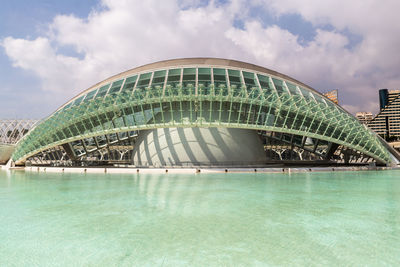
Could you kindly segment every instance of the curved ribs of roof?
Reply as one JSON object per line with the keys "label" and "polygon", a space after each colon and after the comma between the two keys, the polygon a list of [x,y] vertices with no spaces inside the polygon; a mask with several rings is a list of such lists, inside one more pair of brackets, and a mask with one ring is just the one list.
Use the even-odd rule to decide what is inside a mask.
{"label": "curved ribs of roof", "polygon": [[54,113],[42,122],[20,141],[12,158],[18,163],[44,150],[67,143],[88,138],[145,129],[176,127],[216,127],[239,128],[280,132],[310,137],[331,142],[348,147],[367,155],[382,163],[387,163],[391,161],[389,153],[375,135],[350,114],[310,87],[283,74],[258,66],[238,61],[212,58],[193,58],[162,61],[142,66],[111,77],[87,89],[63,105]]}
{"label": "curved ribs of roof", "polygon": [[23,119],[0,119],[0,144],[15,144],[34,126],[38,121],[39,120]]}

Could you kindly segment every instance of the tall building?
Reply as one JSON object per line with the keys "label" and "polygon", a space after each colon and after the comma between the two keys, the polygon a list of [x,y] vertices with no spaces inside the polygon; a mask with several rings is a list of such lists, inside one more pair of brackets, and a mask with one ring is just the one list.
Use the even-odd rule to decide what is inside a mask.
{"label": "tall building", "polygon": [[380,111],[375,117],[375,118],[368,123],[369,128],[370,128],[377,133],[385,137],[395,136],[400,138],[400,90],[396,90],[380,89],[379,91]]}
{"label": "tall building", "polygon": [[356,118],[361,122],[364,124],[368,124],[373,118],[373,114],[370,112],[357,112],[356,114]]}
{"label": "tall building", "polygon": [[338,97],[338,90],[336,89],[331,91],[330,91],[323,94],[325,96],[329,99],[336,104],[339,104]]}

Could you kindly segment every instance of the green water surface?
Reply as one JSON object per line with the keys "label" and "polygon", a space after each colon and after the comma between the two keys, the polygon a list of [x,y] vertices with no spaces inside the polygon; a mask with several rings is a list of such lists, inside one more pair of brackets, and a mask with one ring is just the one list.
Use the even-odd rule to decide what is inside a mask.
{"label": "green water surface", "polygon": [[160,175],[74,174],[39,173],[18,171],[10,172],[0,171],[0,266],[266,266],[288,265],[327,266],[359,265],[378,266],[386,265],[393,266],[400,265],[400,171],[387,171],[280,174],[164,174]]}

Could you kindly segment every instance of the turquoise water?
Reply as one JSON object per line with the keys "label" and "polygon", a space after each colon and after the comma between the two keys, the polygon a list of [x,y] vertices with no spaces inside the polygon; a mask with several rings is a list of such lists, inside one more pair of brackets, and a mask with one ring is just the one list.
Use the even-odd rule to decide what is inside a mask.
{"label": "turquoise water", "polygon": [[51,174],[16,171],[11,173],[0,170],[0,266],[178,266],[183,265],[198,266],[317,265],[368,265],[376,266],[400,264],[400,171],[345,172],[290,174],[203,174],[127,175]]}

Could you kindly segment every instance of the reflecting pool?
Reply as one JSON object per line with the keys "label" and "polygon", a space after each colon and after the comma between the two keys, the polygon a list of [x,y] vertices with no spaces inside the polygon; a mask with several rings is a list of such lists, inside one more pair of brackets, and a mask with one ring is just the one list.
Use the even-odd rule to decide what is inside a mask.
{"label": "reflecting pool", "polygon": [[18,171],[10,172],[0,171],[0,266],[63,266],[67,265],[84,266],[229,266],[276,265],[400,265],[400,171],[385,171],[273,174],[252,173],[248,174],[165,174],[161,175],[71,174],[38,173]]}

